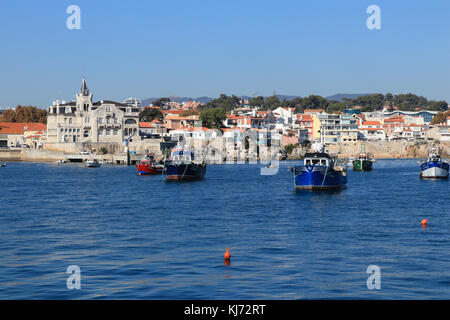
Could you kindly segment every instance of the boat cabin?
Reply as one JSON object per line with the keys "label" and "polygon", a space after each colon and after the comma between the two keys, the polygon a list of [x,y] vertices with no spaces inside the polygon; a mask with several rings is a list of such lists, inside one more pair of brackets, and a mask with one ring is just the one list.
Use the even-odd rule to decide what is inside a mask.
{"label": "boat cabin", "polygon": [[189,162],[193,161],[193,153],[190,153],[192,152],[188,150],[184,150],[180,148],[176,148],[178,149],[173,149],[171,155],[171,159],[172,161],[181,163],[185,162]]}
{"label": "boat cabin", "polygon": [[358,160],[369,160],[369,159],[368,155],[364,154],[360,154],[362,155],[359,155]]}
{"label": "boat cabin", "polygon": [[430,153],[432,154],[429,154],[428,159],[428,161],[439,162],[441,159],[440,155],[434,153]]}
{"label": "boat cabin", "polygon": [[304,165],[307,166],[324,166],[333,167],[333,161],[329,156],[328,154],[324,153],[306,153],[304,159]]}

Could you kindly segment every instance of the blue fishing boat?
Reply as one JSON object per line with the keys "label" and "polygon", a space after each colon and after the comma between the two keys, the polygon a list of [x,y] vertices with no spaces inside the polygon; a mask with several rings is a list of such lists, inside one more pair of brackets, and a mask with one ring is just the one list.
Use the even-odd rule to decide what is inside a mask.
{"label": "blue fishing boat", "polygon": [[172,150],[170,158],[165,164],[165,170],[166,180],[170,181],[173,180],[178,181],[199,180],[203,179],[206,173],[206,165],[204,161],[196,161],[194,154],[191,150],[188,150],[181,147],[177,147]]}
{"label": "blue fishing boat", "polygon": [[436,153],[436,149],[434,147],[430,153],[427,160],[419,162],[420,167],[421,171],[420,176],[422,178],[444,178],[444,179],[449,177],[449,163],[444,160]]}
{"label": "blue fishing boat", "polygon": [[334,190],[342,188],[347,183],[346,168],[345,166],[341,167],[335,165],[335,160],[328,154],[324,152],[314,152],[310,153],[306,153],[304,159],[304,165],[296,166],[292,169],[294,175],[295,189],[320,191],[325,190]]}

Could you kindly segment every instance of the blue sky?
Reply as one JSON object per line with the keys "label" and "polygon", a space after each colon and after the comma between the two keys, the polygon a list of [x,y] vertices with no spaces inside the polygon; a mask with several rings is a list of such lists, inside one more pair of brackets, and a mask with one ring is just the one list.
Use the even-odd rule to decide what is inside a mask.
{"label": "blue sky", "polygon": [[[55,99],[74,100],[84,75],[95,100],[108,99],[120,101],[129,96],[141,98],[175,95],[196,97],[202,95],[217,96],[221,93],[241,95],[269,95],[273,93],[303,96],[313,94],[326,96],[338,93],[415,93],[431,99],[450,99],[450,0],[423,1],[404,1],[354,0],[338,1],[192,0],[148,1],[62,1],[28,1],[17,0],[0,2],[0,106],[31,105],[46,107]],[[73,3],[81,8],[81,30],[66,29],[66,8]],[[377,4],[381,9],[381,30],[369,30],[366,26],[367,6]]]}

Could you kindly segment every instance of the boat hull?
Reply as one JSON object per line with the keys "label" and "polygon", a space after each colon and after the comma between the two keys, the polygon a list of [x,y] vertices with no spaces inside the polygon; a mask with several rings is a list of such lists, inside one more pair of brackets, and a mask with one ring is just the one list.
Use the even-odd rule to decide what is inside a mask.
{"label": "boat hull", "polygon": [[430,179],[445,179],[449,177],[449,165],[447,162],[441,161],[425,161],[420,164],[421,168],[421,170],[420,177],[425,179],[429,178]]}
{"label": "boat hull", "polygon": [[372,161],[368,160],[363,160],[357,159],[353,161],[353,170],[356,171],[371,171],[372,169]]}
{"label": "boat hull", "polygon": [[137,166],[136,164],[137,174],[140,175],[158,175],[163,173],[163,167],[151,166],[153,165],[138,164]]}
{"label": "boat hull", "polygon": [[294,174],[295,187],[299,190],[311,190],[315,191],[328,190],[332,190],[341,189],[347,183],[347,178],[344,172],[335,170],[331,168],[324,166],[297,166],[293,168]]}
{"label": "boat hull", "polygon": [[97,168],[101,166],[99,163],[86,163],[85,166],[87,168]]}
{"label": "boat hull", "polygon": [[206,164],[199,164],[189,163],[187,164],[170,164],[166,165],[165,171],[166,175],[166,181],[185,181],[200,180],[204,178],[206,171]]}

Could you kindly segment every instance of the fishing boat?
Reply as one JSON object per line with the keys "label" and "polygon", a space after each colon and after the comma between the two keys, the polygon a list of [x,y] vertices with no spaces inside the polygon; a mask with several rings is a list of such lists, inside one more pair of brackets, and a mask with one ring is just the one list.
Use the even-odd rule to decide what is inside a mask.
{"label": "fishing boat", "polygon": [[439,154],[436,153],[436,149],[432,148],[428,156],[427,160],[419,162],[421,170],[420,177],[423,178],[449,178],[449,163],[442,159]]}
{"label": "fishing boat", "polygon": [[206,171],[206,163],[203,161],[199,161],[195,159],[194,152],[186,148],[178,146],[171,150],[171,154],[169,160],[165,164],[165,168],[166,180],[169,181],[173,180],[178,181],[200,180],[204,178]]}
{"label": "fishing boat", "polygon": [[372,171],[373,161],[368,154],[360,154],[357,159],[353,160],[353,171]]}
{"label": "fishing boat", "polygon": [[99,167],[101,166],[100,162],[96,159],[92,157],[91,157],[87,159],[85,163],[85,167],[90,168]]}
{"label": "fishing boat", "polygon": [[7,166],[6,162],[4,162],[0,164],[0,167],[6,167]]}
{"label": "fishing boat", "polygon": [[164,166],[156,163],[154,159],[154,155],[152,154],[147,156],[146,156],[144,160],[141,161],[136,164],[137,174],[140,175],[155,175],[162,174],[164,170]]}
{"label": "fishing boat", "polygon": [[303,190],[310,190],[317,191],[341,189],[347,182],[347,174],[346,167],[337,166],[334,159],[322,149],[321,152],[306,153],[304,157],[304,164],[302,165],[293,167],[292,171],[294,174],[294,181],[296,189]]}

